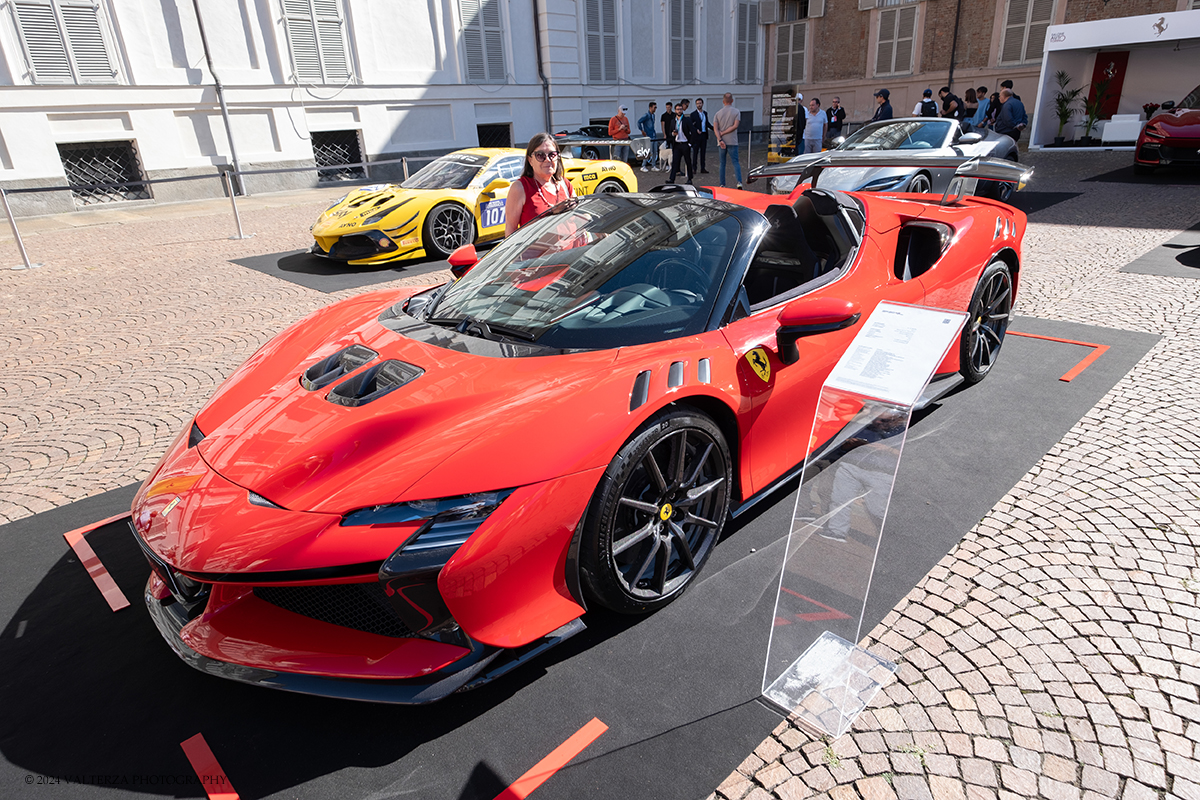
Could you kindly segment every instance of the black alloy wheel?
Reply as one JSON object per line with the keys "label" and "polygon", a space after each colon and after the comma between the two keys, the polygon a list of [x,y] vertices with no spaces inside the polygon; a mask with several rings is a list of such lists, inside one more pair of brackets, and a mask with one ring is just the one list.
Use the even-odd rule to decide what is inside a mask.
{"label": "black alloy wheel", "polygon": [[445,258],[462,246],[473,242],[476,234],[474,217],[466,208],[455,203],[442,203],[431,210],[427,216],[424,228],[424,247],[428,254],[435,258]]}
{"label": "black alloy wheel", "polygon": [[924,173],[917,173],[910,181],[907,191],[911,193],[928,193],[932,191],[932,184],[928,176]]}
{"label": "black alloy wheel", "polygon": [[599,149],[591,146],[586,146],[581,149],[581,155],[583,159],[594,160],[598,160],[600,157]]}
{"label": "black alloy wheel", "polygon": [[968,384],[978,383],[987,375],[997,359],[1010,321],[1013,297],[1011,273],[1008,264],[997,258],[987,266],[975,290],[969,309],[969,314],[960,341],[960,373]]}
{"label": "black alloy wheel", "polygon": [[626,190],[624,184],[619,180],[610,178],[603,181],[596,187],[594,194],[619,193],[624,193]]}
{"label": "black alloy wheel", "polygon": [[622,448],[605,473],[589,507],[582,534],[580,553],[581,576],[589,597],[610,610],[628,614],[643,614],[664,606],[684,591],[706,562],[720,536],[729,510],[732,461],[722,432],[710,418],[689,408],[664,411],[649,421]]}

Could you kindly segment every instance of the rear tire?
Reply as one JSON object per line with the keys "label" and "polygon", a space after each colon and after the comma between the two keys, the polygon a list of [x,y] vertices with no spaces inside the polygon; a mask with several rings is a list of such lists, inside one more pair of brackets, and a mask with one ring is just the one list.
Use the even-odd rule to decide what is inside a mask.
{"label": "rear tire", "polygon": [[688,408],[659,413],[650,420],[624,445],[608,467],[588,507],[580,545],[581,580],[588,596],[601,606],[624,614],[644,614],[664,606],[681,594],[700,571],[720,537],[729,509],[732,467],[728,447],[720,429],[708,416]]}
{"label": "rear tire", "polygon": [[602,181],[594,190],[593,194],[622,193],[626,192],[626,188],[622,182],[616,179],[610,178]]}
{"label": "rear tire", "polygon": [[594,147],[589,146],[581,148],[581,154],[582,158],[590,160],[597,160],[601,157],[599,151]]}
{"label": "rear tire", "polygon": [[978,283],[969,307],[969,315],[960,339],[960,373],[968,385],[978,383],[988,374],[998,357],[1011,316],[1012,302],[1012,280],[1010,268],[1003,260],[995,259],[986,267]]}

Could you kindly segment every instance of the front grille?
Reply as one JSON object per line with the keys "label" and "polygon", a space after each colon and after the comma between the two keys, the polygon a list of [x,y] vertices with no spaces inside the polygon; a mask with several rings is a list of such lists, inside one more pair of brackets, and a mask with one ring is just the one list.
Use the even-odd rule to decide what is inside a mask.
{"label": "front grille", "polygon": [[1160,149],[1160,154],[1162,158],[1174,162],[1200,162],[1200,151],[1196,148],[1170,147],[1162,146]]}
{"label": "front grille", "polygon": [[395,638],[407,638],[413,634],[394,613],[380,583],[364,583],[295,587],[254,587],[253,592],[256,597],[283,609],[309,618],[360,631]]}
{"label": "front grille", "polygon": [[349,259],[365,258],[396,249],[396,245],[388,239],[388,246],[382,246],[368,235],[362,234],[354,234],[342,237],[329,248],[329,255],[336,258]]}

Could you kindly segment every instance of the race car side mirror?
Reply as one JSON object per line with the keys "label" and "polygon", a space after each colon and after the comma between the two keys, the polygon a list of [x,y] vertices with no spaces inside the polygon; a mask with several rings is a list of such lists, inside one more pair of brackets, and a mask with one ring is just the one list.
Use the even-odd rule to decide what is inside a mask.
{"label": "race car side mirror", "polygon": [[780,326],[777,331],[777,349],[781,362],[786,365],[795,363],[799,358],[797,342],[799,338],[843,329],[854,325],[861,317],[858,304],[852,301],[830,297],[802,297],[786,305],[781,311],[778,318]]}
{"label": "race car side mirror", "polygon": [[512,182],[501,178],[496,178],[490,182],[483,190],[483,194],[493,194],[499,190],[510,186]]}
{"label": "race car side mirror", "polygon": [[479,260],[476,250],[472,244],[462,245],[449,256],[448,261],[452,273],[456,279],[460,278],[468,272]]}

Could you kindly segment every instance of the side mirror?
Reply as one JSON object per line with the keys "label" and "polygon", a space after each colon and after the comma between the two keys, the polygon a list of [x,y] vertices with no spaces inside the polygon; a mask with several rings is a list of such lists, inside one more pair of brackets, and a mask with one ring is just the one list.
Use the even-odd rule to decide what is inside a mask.
{"label": "side mirror", "polygon": [[1176,106],[1175,102],[1168,100],[1169,101],[1164,101],[1159,109],[1165,111],[1174,109]]}
{"label": "side mirror", "polygon": [[779,358],[784,365],[792,364],[799,360],[797,342],[799,338],[843,329],[854,325],[861,317],[858,304],[852,301],[829,297],[802,297],[786,305],[779,314],[779,327],[776,335]]}
{"label": "side mirror", "polygon": [[958,144],[964,145],[973,144],[983,140],[984,136],[977,132],[964,133],[959,139]]}
{"label": "side mirror", "polygon": [[511,185],[511,181],[506,180],[502,178],[496,178],[487,184],[482,191],[483,194],[492,194]]}
{"label": "side mirror", "polygon": [[449,256],[448,261],[452,273],[456,279],[460,278],[468,272],[479,260],[476,250],[472,244],[466,244],[457,249]]}
{"label": "side mirror", "polygon": [[842,136],[838,136],[831,140],[831,144],[833,148],[840,147],[846,141],[846,137]]}

